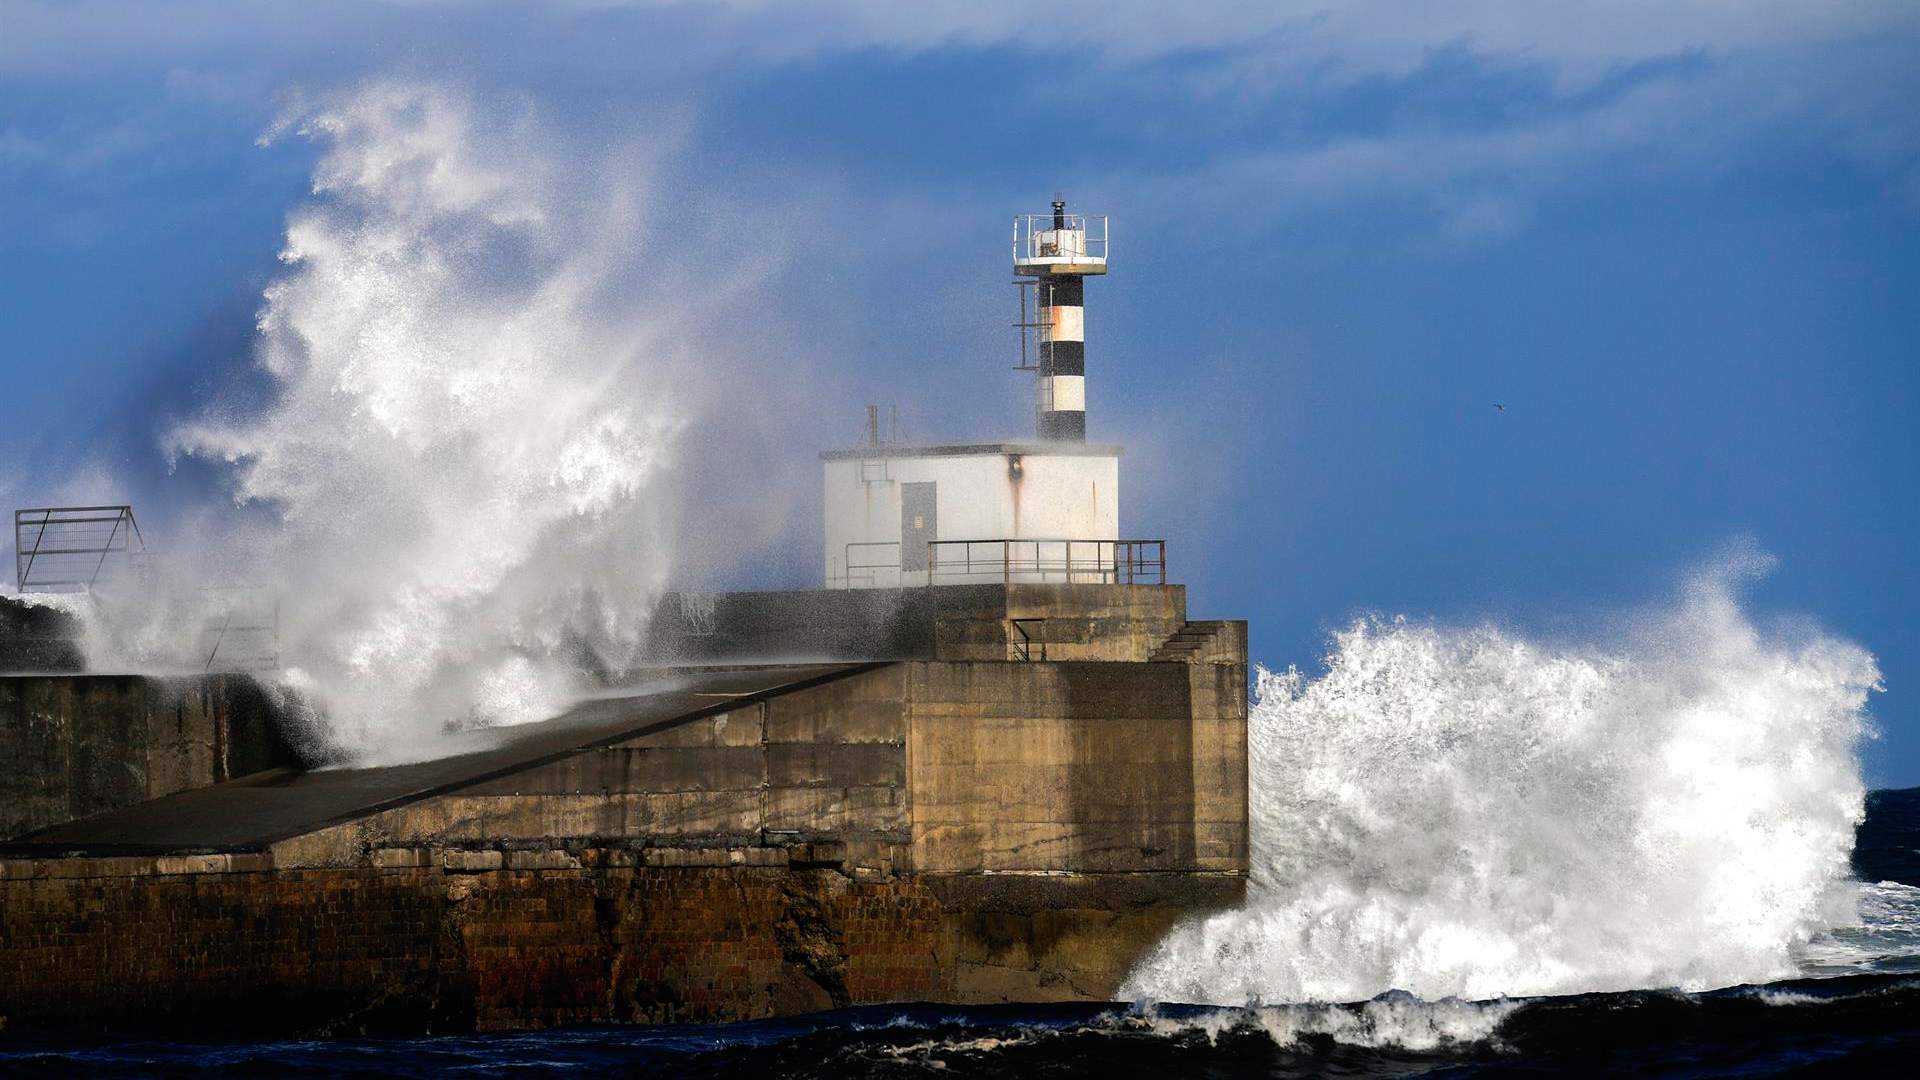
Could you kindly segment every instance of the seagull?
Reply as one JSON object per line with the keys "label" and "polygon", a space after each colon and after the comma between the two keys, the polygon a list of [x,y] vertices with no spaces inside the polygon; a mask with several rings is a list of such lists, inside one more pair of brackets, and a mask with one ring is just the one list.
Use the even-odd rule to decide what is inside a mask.
{"label": "seagull", "polygon": [[1504,404],[1496,403],[1492,406],[1497,410],[1503,412],[1505,411],[1506,407]]}

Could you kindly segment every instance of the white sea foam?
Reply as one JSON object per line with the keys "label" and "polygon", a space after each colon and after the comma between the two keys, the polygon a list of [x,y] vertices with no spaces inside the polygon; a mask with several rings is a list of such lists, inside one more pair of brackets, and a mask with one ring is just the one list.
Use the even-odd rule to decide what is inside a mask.
{"label": "white sea foam", "polygon": [[1494,626],[1452,629],[1400,619],[1362,619],[1338,635],[1324,676],[1261,671],[1251,720],[1252,878],[1244,907],[1179,926],[1133,971],[1122,992],[1138,1000],[1220,1003],[1358,1001],[1396,988],[1433,1001],[1658,987],[1705,988],[1795,975],[1795,952],[1825,928],[1852,920],[1847,861],[1864,798],[1855,747],[1867,730],[1865,701],[1880,679],[1873,657],[1855,645],[1810,631],[1766,635],[1741,610],[1736,579],[1756,568],[1748,557],[1699,578],[1671,610],[1647,616],[1611,647],[1546,647]]}
{"label": "white sea foam", "polygon": [[[221,526],[189,543],[213,554],[201,564],[174,567],[188,593],[206,578],[256,581],[278,593],[280,681],[314,701],[329,748],[357,762],[388,762],[430,756],[448,728],[508,724],[550,715],[578,691],[581,669],[621,669],[633,660],[672,557],[661,491],[690,413],[674,363],[693,354],[690,321],[727,301],[725,275],[657,300],[643,286],[673,268],[646,216],[646,160],[556,146],[521,107],[479,107],[463,95],[432,85],[378,82],[299,114],[286,126],[322,145],[312,199],[289,218],[281,275],[265,290],[257,359],[274,384],[266,408],[216,409],[171,433],[170,452],[226,464],[256,527]],[[96,626],[89,650],[98,665],[148,663],[184,638],[179,605],[139,601]]]}
{"label": "white sea foam", "polygon": [[1420,1052],[1483,1042],[1495,1037],[1500,1024],[1522,1004],[1509,1001],[1472,1002],[1453,999],[1426,1001],[1398,992],[1355,1004],[1297,1004],[1227,1008],[1175,1015],[1149,1006],[1139,1016],[1153,1032],[1167,1036],[1197,1030],[1213,1041],[1232,1030],[1259,1030],[1280,1047],[1291,1047],[1305,1037],[1322,1036],[1347,1045],[1372,1048],[1392,1047]]}
{"label": "white sea foam", "polygon": [[1809,940],[1797,953],[1803,974],[1818,976],[1854,974],[1870,972],[1920,971],[1920,888],[1889,881],[1847,883],[1854,918],[1842,920]]}

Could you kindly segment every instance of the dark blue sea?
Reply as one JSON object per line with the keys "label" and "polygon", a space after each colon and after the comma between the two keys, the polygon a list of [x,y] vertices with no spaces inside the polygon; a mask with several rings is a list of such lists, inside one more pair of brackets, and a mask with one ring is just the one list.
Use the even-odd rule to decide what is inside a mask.
{"label": "dark blue sea", "polygon": [[1874,792],[1853,853],[1862,920],[1810,948],[1803,979],[1693,993],[1659,990],[1476,1002],[1424,1002],[1399,993],[1347,1005],[1286,1005],[1239,1009],[1163,1006],[870,1007],[781,1020],[721,1026],[594,1027],[521,1034],[413,1039],[208,1044],[142,1041],[77,1044],[0,1043],[0,1074],[46,1076],[416,1076],[525,1077],[574,1073],[688,1077],[1287,1077],[1542,1076],[1583,1073],[1686,1077],[1913,1075],[1920,1069],[1920,789]]}

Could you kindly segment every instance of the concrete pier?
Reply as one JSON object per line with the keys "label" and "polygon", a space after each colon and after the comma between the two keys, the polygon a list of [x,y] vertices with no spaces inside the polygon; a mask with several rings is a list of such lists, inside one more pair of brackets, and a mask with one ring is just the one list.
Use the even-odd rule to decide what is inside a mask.
{"label": "concrete pier", "polygon": [[[37,830],[0,845],[0,1013],[8,1032],[146,1027],[248,1033],[487,1030],[594,1021],[721,1021],[884,1001],[992,1002],[1109,999],[1130,965],[1180,917],[1237,903],[1247,874],[1246,656],[1244,623],[1188,623],[1178,588],[1072,585],[911,598],[933,608],[893,651],[921,655],[864,662],[678,666],[540,725],[478,733],[453,756],[411,766],[307,772],[282,766]],[[1042,619],[1067,659],[1010,660],[1011,618]],[[752,616],[790,593],[716,599],[735,610],[727,651],[750,648]],[[726,624],[703,614],[678,648]]]}

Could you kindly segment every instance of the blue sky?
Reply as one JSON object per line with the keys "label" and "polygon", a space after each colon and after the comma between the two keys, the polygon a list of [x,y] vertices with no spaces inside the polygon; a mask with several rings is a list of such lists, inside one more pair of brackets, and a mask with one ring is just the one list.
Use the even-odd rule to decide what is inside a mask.
{"label": "blue sky", "polygon": [[1875,651],[1886,677],[1868,769],[1876,784],[1920,785],[1920,496],[1920,374],[1920,7],[1874,2],[1465,3],[1061,4],[459,3],[49,4],[0,2],[0,499],[19,505],[120,493],[165,515],[220,497],[217,474],[165,471],[159,433],[248,375],[254,314],[321,150],[298,136],[258,142],[288,110],[375,79],[453,86],[504,125],[532,120],[567,156],[629,146],[661,175],[651,197],[667,243],[737,222],[740,243],[712,268],[746,322],[747,372],[805,391],[805,409],[749,403],[702,441],[702,453],[754,463],[723,497],[766,504],[771,521],[735,580],[805,584],[817,529],[812,450],[851,439],[866,401],[897,404],[916,437],[1018,433],[1024,392],[1009,363],[1006,220],[1053,197],[1114,216],[1113,274],[1088,289],[1090,428],[1129,445],[1126,532],[1167,537],[1198,614],[1252,619],[1254,653],[1270,665],[1314,664],[1330,631],[1361,610],[1511,622],[1544,633],[1568,632],[1669,595],[1691,567],[1744,536],[1780,558],[1752,599],[1770,617],[1809,617]]}

